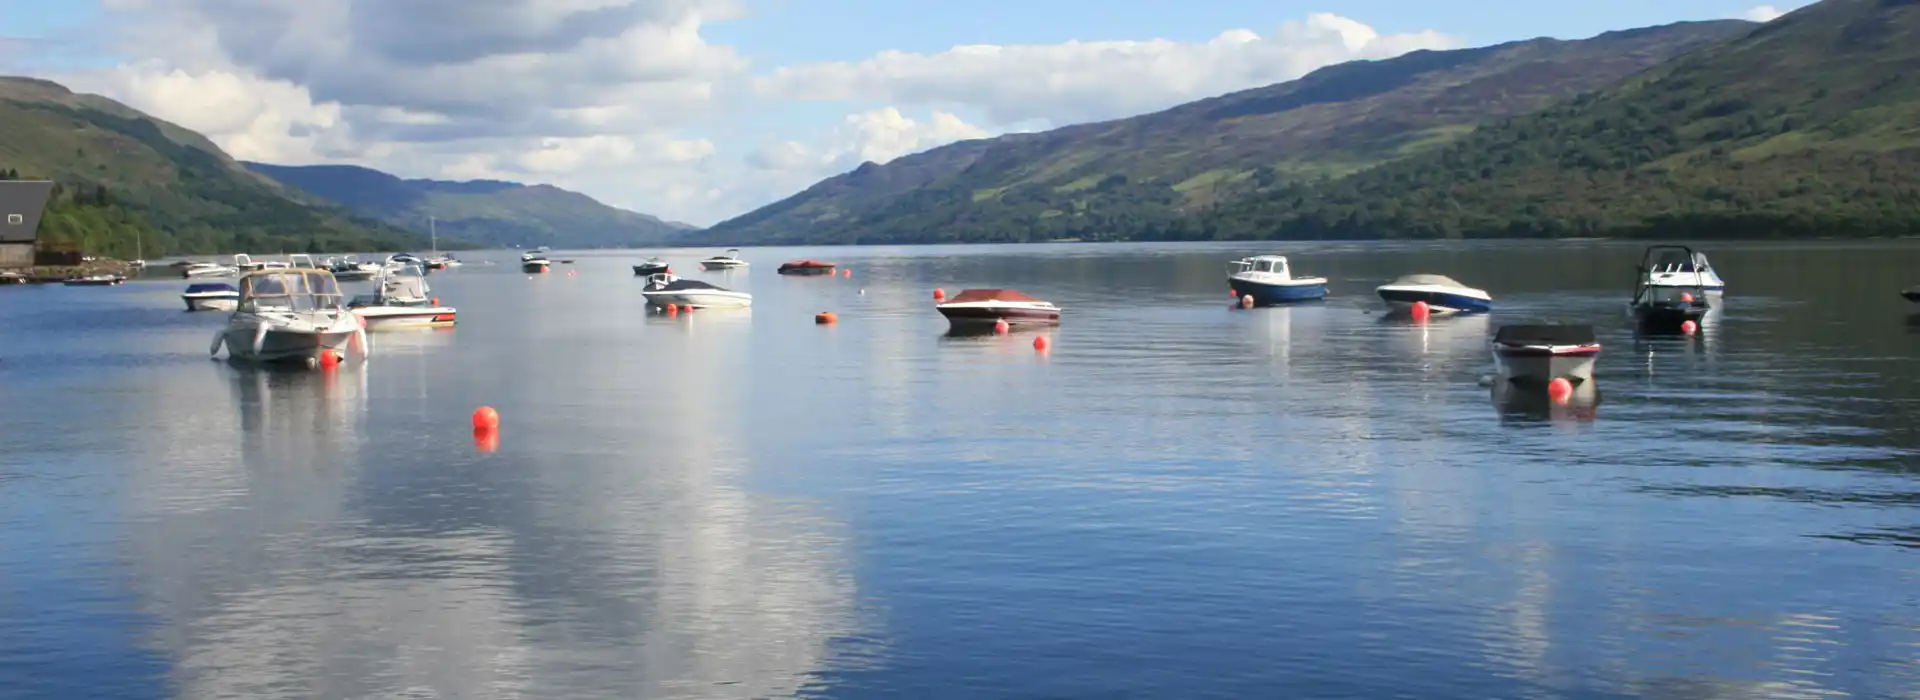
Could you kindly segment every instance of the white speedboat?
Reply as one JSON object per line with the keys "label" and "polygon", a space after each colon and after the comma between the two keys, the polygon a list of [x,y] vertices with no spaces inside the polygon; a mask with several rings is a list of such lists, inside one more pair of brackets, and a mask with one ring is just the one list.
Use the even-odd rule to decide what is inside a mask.
{"label": "white speedboat", "polygon": [[1228,280],[1236,298],[1251,296],[1257,306],[1264,306],[1320,300],[1327,296],[1327,280],[1322,277],[1293,277],[1287,257],[1276,255],[1259,255],[1228,263]]}
{"label": "white speedboat", "polygon": [[238,271],[235,267],[206,262],[191,263],[180,269],[183,279],[229,277],[236,275]]}
{"label": "white speedboat", "polygon": [[91,276],[68,279],[62,282],[67,286],[112,286],[121,284],[125,282],[125,278],[118,275],[93,275]]}
{"label": "white speedboat", "polygon": [[1388,284],[1377,287],[1376,292],[1392,310],[1400,312],[1409,311],[1415,303],[1425,302],[1431,313],[1439,314],[1454,313],[1475,313],[1491,311],[1491,296],[1485,291],[1467,287],[1447,276],[1428,274],[1409,274],[1401,277]]}
{"label": "white speedboat", "polygon": [[239,279],[240,300],[226,327],[215,335],[209,354],[217,354],[223,344],[233,359],[257,362],[291,362],[319,365],[323,353],[341,353],[354,339],[364,354],[367,348],[359,318],[345,308],[336,280],[329,271],[316,269],[255,270]]}
{"label": "white speedboat", "polygon": [[431,296],[424,269],[416,264],[390,266],[377,281],[378,288],[375,294],[357,297],[348,303],[348,309],[361,318],[367,330],[446,327],[456,325],[456,308],[440,305]]}
{"label": "white speedboat", "polygon": [[1506,380],[1525,383],[1546,383],[1559,378],[1577,382],[1591,380],[1595,363],[1601,349],[1591,325],[1508,325],[1498,329],[1492,343],[1492,352]]}
{"label": "white speedboat", "polygon": [[371,279],[379,274],[383,268],[380,263],[362,262],[355,256],[349,255],[329,267],[338,281],[363,281]]}
{"label": "white speedboat", "polygon": [[214,310],[233,311],[238,305],[239,291],[232,285],[225,283],[196,283],[190,285],[181,296],[189,311]]}
{"label": "white speedboat", "polygon": [[959,328],[978,325],[991,326],[1003,320],[1010,325],[1057,325],[1060,321],[1061,309],[1052,303],[1036,299],[1016,290],[1008,289],[968,289],[951,298],[936,304],[936,310],[946,318],[952,327]]}
{"label": "white speedboat", "polygon": [[549,250],[545,247],[537,247],[521,255],[521,263],[523,271],[529,273],[546,273],[552,264],[549,258]]}
{"label": "white speedboat", "polygon": [[699,308],[720,307],[749,307],[752,301],[751,294],[730,290],[697,280],[684,279],[670,274],[660,273],[650,276],[642,292],[649,305],[663,307],[668,305],[689,306]]}
{"label": "white speedboat", "polygon": [[708,258],[701,261],[702,269],[711,270],[723,270],[747,267],[748,263],[738,258],[738,249],[729,249],[726,253]]}
{"label": "white speedboat", "polygon": [[1726,283],[1720,278],[1703,253],[1686,249],[1682,246],[1683,253],[1679,255],[1668,255],[1657,261],[1645,272],[1646,286],[1660,288],[1681,288],[1689,291],[1703,290],[1709,293],[1724,293]]}

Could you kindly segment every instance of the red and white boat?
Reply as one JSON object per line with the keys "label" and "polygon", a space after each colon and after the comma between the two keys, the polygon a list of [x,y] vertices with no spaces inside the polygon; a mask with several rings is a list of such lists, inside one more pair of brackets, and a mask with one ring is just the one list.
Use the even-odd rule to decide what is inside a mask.
{"label": "red and white boat", "polygon": [[1601,348],[1590,325],[1508,325],[1498,329],[1492,344],[1493,354],[1505,377],[1512,381],[1545,383],[1562,377],[1579,383],[1591,379],[1595,363]]}
{"label": "red and white boat", "polygon": [[1002,319],[1010,325],[1058,325],[1062,309],[1049,302],[1038,300],[1018,291],[1009,289],[969,289],[943,302],[936,304],[936,308],[955,327],[971,325],[993,325]]}
{"label": "red and white boat", "polygon": [[817,275],[832,274],[837,266],[833,263],[807,259],[786,262],[780,265],[776,272],[783,275]]}

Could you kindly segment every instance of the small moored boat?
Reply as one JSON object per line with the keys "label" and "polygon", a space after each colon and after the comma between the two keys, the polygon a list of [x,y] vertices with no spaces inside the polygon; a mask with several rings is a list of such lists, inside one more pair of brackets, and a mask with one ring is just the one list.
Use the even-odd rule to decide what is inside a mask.
{"label": "small moored boat", "polygon": [[257,362],[295,362],[316,366],[324,352],[342,352],[352,339],[360,337],[359,347],[365,352],[364,333],[357,318],[344,307],[336,280],[329,271],[316,269],[268,269],[248,273],[239,279],[240,300],[226,327],[215,335],[209,354],[217,354],[224,344],[233,359]]}
{"label": "small moored boat", "polygon": [[1445,275],[1423,274],[1409,274],[1401,277],[1388,284],[1377,287],[1376,292],[1393,311],[1402,312],[1410,310],[1416,302],[1424,302],[1432,313],[1477,313],[1491,311],[1491,297],[1487,292],[1465,286]]}
{"label": "small moored boat", "polygon": [[425,328],[454,326],[457,319],[456,308],[438,304],[438,300],[427,296],[430,292],[425,270],[418,264],[390,265],[377,281],[378,287],[375,294],[356,297],[348,303],[347,308],[362,319],[367,330],[386,330],[402,328]]}
{"label": "small moored boat", "polygon": [[1228,264],[1228,279],[1236,298],[1251,296],[1258,307],[1324,299],[1327,293],[1326,279],[1321,277],[1293,277],[1287,257],[1276,255],[1261,255],[1241,259]]}
{"label": "small moored boat", "polygon": [[831,274],[837,266],[833,263],[807,259],[784,262],[777,270],[777,274],[790,275],[818,275]]}
{"label": "small moored boat", "polygon": [[748,263],[738,258],[738,249],[729,249],[723,254],[714,256],[700,261],[704,270],[723,270],[739,268],[748,266]]}
{"label": "small moored boat", "polygon": [[1010,289],[968,289],[955,296],[937,304],[935,308],[955,327],[984,325],[989,326],[1004,320],[1010,325],[1057,325],[1060,320],[1061,309],[1052,303],[1035,299],[1019,291]]}
{"label": "small moored boat", "polygon": [[1498,329],[1492,342],[1492,352],[1504,378],[1510,381],[1545,383],[1557,378],[1565,378],[1571,381],[1584,381],[1591,379],[1595,362],[1601,349],[1591,325],[1508,325]]}
{"label": "small moored boat", "polygon": [[109,286],[118,285],[124,282],[125,278],[118,275],[93,275],[91,276],[68,279],[62,282],[67,286]]}
{"label": "small moored boat", "polygon": [[523,271],[529,273],[543,273],[547,272],[551,264],[548,254],[548,249],[544,247],[539,247],[522,254],[521,261]]}
{"label": "small moored boat", "polygon": [[703,281],[680,278],[666,273],[651,275],[642,293],[650,306],[663,307],[669,305],[708,308],[749,307],[752,301],[752,294],[730,290]]}
{"label": "small moored boat", "polygon": [[190,262],[182,266],[178,266],[183,278],[191,279],[198,278],[229,277],[238,274],[237,268],[208,262]]}
{"label": "small moored boat", "polygon": [[659,274],[672,274],[671,265],[657,256],[632,266],[633,271],[636,276],[649,276]]}
{"label": "small moored boat", "polygon": [[1710,264],[1704,253],[1689,251],[1690,255],[1686,257],[1666,257],[1648,271],[1648,285],[1656,287],[1675,287],[1689,290],[1702,289],[1710,293],[1723,293],[1725,288],[1725,283]]}
{"label": "small moored boat", "polygon": [[190,285],[181,296],[189,311],[214,310],[223,310],[230,311],[235,309],[239,300],[239,291],[233,286],[226,283],[195,283]]}
{"label": "small moored boat", "polygon": [[1643,330],[1665,332],[1680,331],[1685,323],[1691,321],[1698,325],[1705,317],[1711,306],[1704,286],[1705,276],[1697,270],[1689,274],[1694,284],[1682,286],[1676,278],[1666,276],[1664,284],[1655,284],[1656,270],[1668,268],[1679,263],[1673,262],[1692,260],[1696,254],[1690,248],[1680,245],[1655,245],[1647,248],[1641,264],[1637,269],[1638,276],[1635,294],[1629,305],[1630,312]]}

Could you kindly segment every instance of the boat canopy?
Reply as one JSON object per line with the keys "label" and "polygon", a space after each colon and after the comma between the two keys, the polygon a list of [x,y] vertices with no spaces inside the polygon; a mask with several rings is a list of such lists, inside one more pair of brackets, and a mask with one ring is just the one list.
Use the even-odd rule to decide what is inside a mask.
{"label": "boat canopy", "polygon": [[341,307],[341,293],[334,277],[328,270],[284,268],[249,273],[240,280],[241,310],[268,309],[302,311],[337,309]]}
{"label": "boat canopy", "polygon": [[227,292],[238,291],[232,285],[225,283],[197,283],[189,285],[185,293],[194,294],[213,292]]}
{"label": "boat canopy", "polygon": [[1229,275],[1250,272],[1277,274],[1290,277],[1290,271],[1287,259],[1283,256],[1273,255],[1261,255],[1241,259],[1228,263],[1228,271]]}
{"label": "boat canopy", "polygon": [[1511,325],[1503,326],[1496,331],[1495,342],[1507,345],[1582,345],[1596,343],[1596,337],[1592,325],[1556,324],[1540,324],[1538,325]]}
{"label": "boat canopy", "polygon": [[1451,278],[1443,275],[1431,274],[1408,274],[1398,278],[1391,284],[1400,285],[1417,285],[1459,287],[1466,286]]}
{"label": "boat canopy", "polygon": [[[648,291],[664,291],[705,290],[730,291],[712,284],[697,280],[673,277],[670,281],[655,279]],[[656,278],[670,277],[667,275],[655,275]]]}
{"label": "boat canopy", "polygon": [[1015,302],[1036,302],[1040,301],[1018,291],[1010,289],[968,289],[945,301],[949,304],[992,301]]}

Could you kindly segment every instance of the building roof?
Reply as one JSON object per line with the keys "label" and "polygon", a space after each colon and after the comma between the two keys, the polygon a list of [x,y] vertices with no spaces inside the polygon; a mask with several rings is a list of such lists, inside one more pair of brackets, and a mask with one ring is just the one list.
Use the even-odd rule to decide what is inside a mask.
{"label": "building roof", "polygon": [[34,243],[37,239],[37,230],[54,185],[51,181],[7,180],[0,182],[0,243]]}

